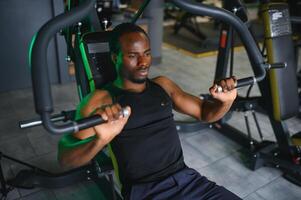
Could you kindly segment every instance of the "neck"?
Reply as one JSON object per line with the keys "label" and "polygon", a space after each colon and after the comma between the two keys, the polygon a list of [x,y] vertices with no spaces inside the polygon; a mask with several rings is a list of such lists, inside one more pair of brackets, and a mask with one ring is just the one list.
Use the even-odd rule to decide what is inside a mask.
{"label": "neck", "polygon": [[146,82],[142,83],[133,83],[132,81],[118,77],[119,78],[115,79],[114,84],[116,86],[119,88],[133,92],[138,92],[136,93],[144,91],[146,87]]}

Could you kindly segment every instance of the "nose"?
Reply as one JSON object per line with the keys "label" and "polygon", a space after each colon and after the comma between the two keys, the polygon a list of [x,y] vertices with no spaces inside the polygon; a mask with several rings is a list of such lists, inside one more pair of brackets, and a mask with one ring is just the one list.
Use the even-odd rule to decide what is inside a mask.
{"label": "nose", "polygon": [[149,58],[148,57],[143,55],[144,56],[139,56],[138,61],[138,66],[143,67],[144,67],[148,66]]}

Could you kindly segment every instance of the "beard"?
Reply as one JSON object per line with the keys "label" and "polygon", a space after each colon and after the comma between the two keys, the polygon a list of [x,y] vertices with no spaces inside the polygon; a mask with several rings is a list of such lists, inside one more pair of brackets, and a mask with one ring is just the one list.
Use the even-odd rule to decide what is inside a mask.
{"label": "beard", "polygon": [[144,84],[148,78],[147,76],[143,77],[136,77],[135,73],[131,73],[129,72],[123,71],[123,77],[124,77],[134,83],[139,84]]}
{"label": "beard", "polygon": [[131,76],[127,78],[129,79],[129,80],[134,83],[138,84],[142,84],[146,82],[147,78],[148,77],[142,78],[136,78]]}

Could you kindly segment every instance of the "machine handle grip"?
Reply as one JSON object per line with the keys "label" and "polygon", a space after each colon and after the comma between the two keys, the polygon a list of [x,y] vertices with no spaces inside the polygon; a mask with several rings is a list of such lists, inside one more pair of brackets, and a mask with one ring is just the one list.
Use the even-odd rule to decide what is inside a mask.
{"label": "machine handle grip", "polygon": [[[260,81],[264,79],[266,75],[266,70],[268,65],[266,64],[262,55],[254,38],[251,34],[246,24],[231,12],[224,9],[215,7],[191,0],[172,0],[172,2],[180,8],[190,13],[198,15],[209,16],[219,20],[232,26],[239,36],[242,42],[245,47],[250,60],[252,65],[256,70],[255,77],[250,77],[239,79],[236,87],[241,87],[253,84]],[[222,87],[218,87],[217,91],[222,91]]]}
{"label": "machine handle grip", "polygon": [[[94,126],[99,125],[106,122],[101,116],[97,115],[95,115],[85,118],[65,124],[61,125],[56,125],[52,123],[50,119],[50,115],[46,113],[45,112],[42,116],[43,125],[44,125],[47,130],[54,134],[74,133],[84,129],[89,128]],[[122,108],[122,111],[119,113],[124,117],[130,116],[129,115],[129,110],[125,108]]]}
{"label": "machine handle grip", "polygon": [[257,81],[255,77],[245,77],[247,78],[238,79],[236,84],[235,88],[240,88],[246,86],[255,84]]}
{"label": "machine handle grip", "polygon": [[[92,115],[92,116],[78,120],[76,122],[78,126],[78,129],[81,130],[101,124],[107,122],[103,118],[98,115]],[[129,115],[129,110],[125,108],[122,108],[121,112],[118,114],[124,117],[130,116]]]}
{"label": "machine handle grip", "polygon": [[277,63],[267,64],[268,65],[268,69],[273,69],[282,68],[286,68],[287,67],[287,63],[285,62],[281,63]]}
{"label": "machine handle grip", "polygon": [[[246,86],[255,84],[257,82],[256,77],[245,77],[247,78],[238,79],[236,82],[235,88],[240,88]],[[217,88],[217,92],[222,92],[222,87],[218,85]]]}
{"label": "machine handle grip", "polygon": [[[246,86],[256,84],[254,83],[258,82],[258,81],[256,77],[248,77],[240,79],[237,80],[235,88],[240,88]],[[263,64],[264,65],[263,68],[268,69],[280,69],[285,68],[287,67],[287,63],[285,62],[281,63],[275,63],[271,64],[267,63]],[[217,86],[217,92],[222,92],[222,88],[221,86]]]}

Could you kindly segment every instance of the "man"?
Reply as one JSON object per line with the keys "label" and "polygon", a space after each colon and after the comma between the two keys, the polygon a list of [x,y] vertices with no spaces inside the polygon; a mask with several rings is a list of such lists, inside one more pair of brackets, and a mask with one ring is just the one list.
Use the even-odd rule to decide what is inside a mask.
{"label": "man", "polygon": [[[59,156],[60,162],[64,165],[75,167],[87,164],[103,148],[109,144],[112,159],[117,161],[114,167],[117,175],[122,185],[122,193],[125,199],[181,199],[185,200],[196,199],[225,199],[234,200],[239,198],[224,188],[209,181],[194,170],[187,167],[184,162],[181,146],[173,118],[172,109],[206,122],[213,122],[219,120],[230,108],[237,95],[234,78],[225,79],[218,82],[223,91],[218,91],[216,83],[208,90],[214,99],[210,101],[204,101],[185,92],[171,80],[163,76],[157,77],[151,80],[147,78],[151,62],[151,51],[148,36],[140,27],[129,23],[117,25],[113,31],[110,43],[111,56],[117,70],[117,78],[102,89],[94,92],[83,102],[80,111],[81,118],[97,114],[108,122],[79,132],[73,135],[76,139],[87,141],[81,145],[61,152]],[[122,108],[127,109],[129,116],[121,115]]]}

